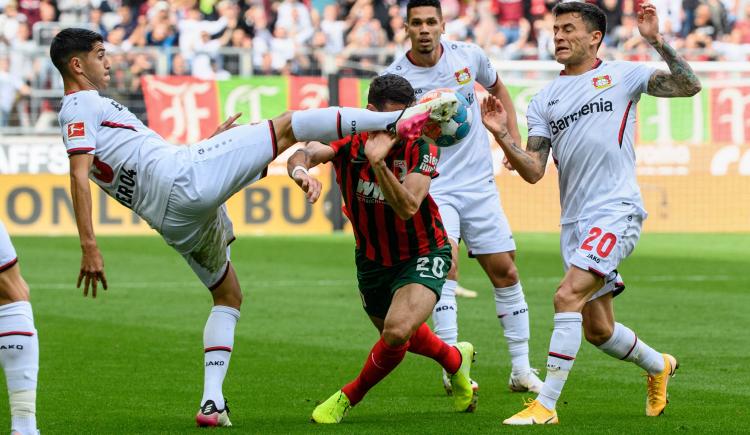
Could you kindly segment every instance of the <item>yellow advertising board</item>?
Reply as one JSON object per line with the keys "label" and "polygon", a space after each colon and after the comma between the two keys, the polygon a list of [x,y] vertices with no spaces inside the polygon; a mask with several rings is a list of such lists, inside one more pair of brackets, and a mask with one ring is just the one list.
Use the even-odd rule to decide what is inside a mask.
{"label": "yellow advertising board", "polygon": [[[323,198],[315,204],[308,204],[302,192],[291,179],[284,175],[271,175],[234,195],[227,204],[237,234],[294,234],[327,233],[332,231],[332,225],[325,212],[326,208]],[[69,187],[70,183],[68,175],[35,174],[0,175],[0,218],[12,235],[77,235]],[[93,215],[94,228],[97,234],[121,235],[154,233],[147,224],[92,183]],[[324,182],[324,196],[331,188],[329,167],[323,167],[317,176]]]}

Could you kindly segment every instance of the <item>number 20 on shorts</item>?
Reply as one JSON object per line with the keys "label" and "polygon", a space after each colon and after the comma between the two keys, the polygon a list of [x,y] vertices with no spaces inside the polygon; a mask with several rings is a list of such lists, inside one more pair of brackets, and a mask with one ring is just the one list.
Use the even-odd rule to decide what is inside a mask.
{"label": "number 20 on shorts", "polygon": [[617,241],[617,237],[613,234],[608,232],[603,234],[603,230],[598,227],[592,227],[589,232],[589,236],[584,241],[581,246],[581,250],[590,251],[594,249],[593,243],[598,239],[598,243],[596,245],[596,253],[602,258],[606,258],[612,251]]}

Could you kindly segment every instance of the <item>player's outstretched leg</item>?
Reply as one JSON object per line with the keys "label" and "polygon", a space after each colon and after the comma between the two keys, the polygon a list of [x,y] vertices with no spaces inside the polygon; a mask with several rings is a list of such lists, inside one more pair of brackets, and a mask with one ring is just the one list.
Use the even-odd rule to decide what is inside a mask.
{"label": "player's outstretched leg", "polygon": [[328,143],[347,136],[364,132],[388,130],[393,132],[405,139],[414,139],[421,136],[424,125],[431,119],[437,121],[445,121],[454,115],[458,107],[458,101],[454,94],[448,93],[436,99],[409,107],[403,111],[393,112],[378,112],[362,109],[343,107],[335,107],[297,111],[292,113],[291,126],[293,137],[292,142],[309,141],[318,141]]}
{"label": "player's outstretched leg", "polygon": [[438,362],[451,377],[448,384],[454,386],[455,390],[453,395],[455,410],[463,412],[471,412],[476,408],[478,395],[476,385],[470,378],[470,371],[474,356],[473,346],[469,343],[460,343],[450,346],[431,331],[427,324],[422,324],[412,336],[409,341],[409,352],[419,354],[433,359]]}
{"label": "player's outstretched leg", "polygon": [[201,427],[232,426],[229,416],[229,409],[222,391],[222,387],[228,368],[232,351],[234,347],[234,334],[236,325],[240,317],[241,293],[233,266],[228,262],[226,276],[224,280],[213,292],[214,303],[204,329],[204,390],[199,411],[196,416],[196,424]]}
{"label": "player's outstretched leg", "polygon": [[37,333],[34,323],[31,304],[27,301],[19,301],[0,306],[0,362],[4,370],[7,383],[11,416],[11,433],[25,435],[37,435],[36,418],[36,396],[39,348]]}

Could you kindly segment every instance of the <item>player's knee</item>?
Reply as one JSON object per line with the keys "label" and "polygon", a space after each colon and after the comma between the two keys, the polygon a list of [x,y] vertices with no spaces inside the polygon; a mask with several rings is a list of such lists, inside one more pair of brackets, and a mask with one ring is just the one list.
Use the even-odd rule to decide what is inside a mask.
{"label": "player's knee", "polygon": [[412,331],[407,326],[403,325],[385,325],[382,335],[384,342],[390,346],[400,346],[404,344],[409,340]]}
{"label": "player's knee", "polygon": [[496,283],[497,287],[509,287],[517,283],[519,280],[518,270],[513,262],[509,262],[509,265],[499,268],[498,269],[495,274],[494,280]]}
{"label": "player's knee", "polygon": [[579,311],[582,304],[581,298],[569,284],[561,283],[554,296],[554,306],[556,312],[564,312]]}
{"label": "player's knee", "polygon": [[612,327],[606,323],[599,323],[595,322],[593,323],[584,325],[584,335],[587,341],[595,346],[599,346],[603,344],[609,340],[614,332]]}

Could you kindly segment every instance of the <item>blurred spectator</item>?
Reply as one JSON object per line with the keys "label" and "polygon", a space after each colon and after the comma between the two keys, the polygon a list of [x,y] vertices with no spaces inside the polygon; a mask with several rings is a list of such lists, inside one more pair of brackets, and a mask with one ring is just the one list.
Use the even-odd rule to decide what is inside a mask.
{"label": "blurred spectator", "polygon": [[9,45],[17,34],[19,25],[21,22],[28,23],[27,17],[23,14],[19,12],[15,2],[11,0],[6,6],[1,15],[0,13],[0,45]]}
{"label": "blurred spectator", "polygon": [[15,76],[10,73],[10,68],[9,59],[4,56],[0,58],[0,127],[8,127],[10,120],[10,116],[18,95],[29,95],[31,91],[30,87],[24,83],[20,78]]}
{"label": "blurred spectator", "polygon": [[344,35],[346,28],[346,23],[343,21],[338,19],[338,6],[335,4],[330,4],[325,7],[323,13],[323,18],[320,23],[320,27],[325,39],[325,43],[324,47],[327,53],[334,54],[342,51],[344,47]]}
{"label": "blurred spectator", "polygon": [[170,71],[170,75],[181,76],[186,76],[190,75],[189,65],[182,54],[178,53],[172,57],[171,62],[172,67]]}

